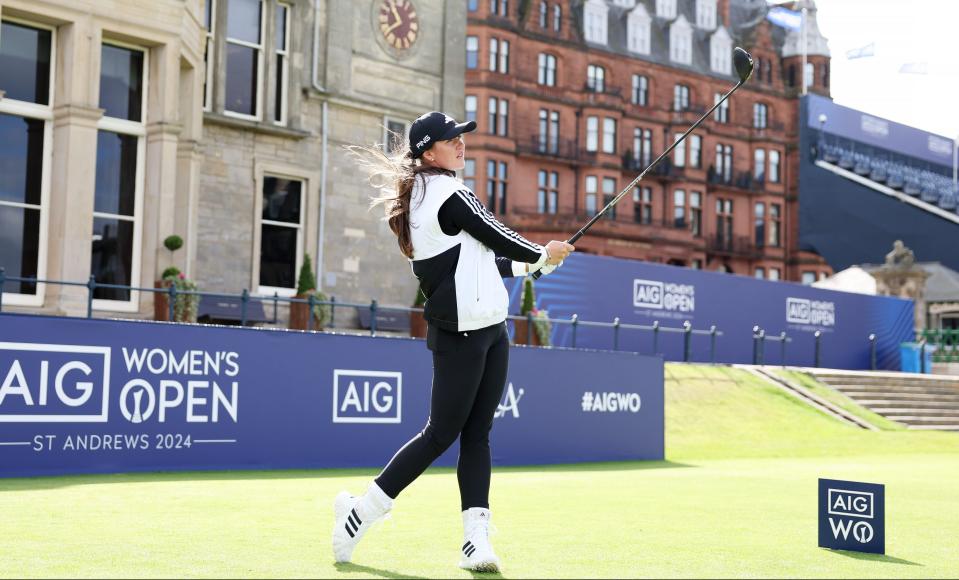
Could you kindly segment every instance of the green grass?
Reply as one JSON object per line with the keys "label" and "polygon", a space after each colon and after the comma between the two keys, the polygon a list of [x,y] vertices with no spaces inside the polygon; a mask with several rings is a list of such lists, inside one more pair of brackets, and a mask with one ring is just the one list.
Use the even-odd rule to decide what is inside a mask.
{"label": "green grass", "polygon": [[796,371],[772,371],[803,387],[863,420],[882,430],[889,430],[894,431],[907,429],[904,425],[886,418],[859,405],[847,396],[825,384],[819,382],[808,374]]}
{"label": "green grass", "polygon": [[[667,462],[602,464],[495,469],[491,501],[499,534],[493,538],[507,577],[953,577],[959,574],[959,435],[902,431],[868,432],[833,421],[744,373],[728,368],[667,365]],[[455,473],[437,468],[422,476],[398,501],[391,520],[374,529],[358,548],[352,565],[333,566],[330,555],[331,499],[339,489],[363,490],[374,470],[122,475],[0,480],[0,513],[4,535],[0,577],[28,576],[129,577],[471,577],[455,567],[461,532]],[[816,494],[818,477],[886,483],[888,557],[836,552],[817,548]]]}

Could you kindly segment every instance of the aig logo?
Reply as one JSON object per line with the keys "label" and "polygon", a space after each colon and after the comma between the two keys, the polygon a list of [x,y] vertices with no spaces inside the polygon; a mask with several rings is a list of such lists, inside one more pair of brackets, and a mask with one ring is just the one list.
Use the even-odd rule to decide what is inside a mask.
{"label": "aig logo", "polygon": [[835,304],[832,302],[818,301],[812,301],[807,299],[793,298],[787,298],[787,322],[797,324],[830,327],[835,325]]}
{"label": "aig logo", "polygon": [[683,312],[693,312],[695,308],[695,286],[640,279],[634,279],[633,298],[634,307]]}
{"label": "aig logo", "polygon": [[337,369],[334,371],[333,392],[333,423],[401,423],[402,372],[378,371],[344,370]]}
{"label": "aig logo", "polygon": [[520,418],[519,403],[525,392],[524,388],[514,389],[513,382],[510,382],[504,394],[503,400],[498,406],[493,418],[501,418],[508,414],[517,419]]}
{"label": "aig logo", "polygon": [[48,422],[71,423],[104,423],[108,421],[111,349],[106,347],[0,342],[0,423],[43,423]]}
{"label": "aig logo", "polygon": [[827,480],[820,480],[820,547],[878,553],[884,553],[884,486],[873,484]]}

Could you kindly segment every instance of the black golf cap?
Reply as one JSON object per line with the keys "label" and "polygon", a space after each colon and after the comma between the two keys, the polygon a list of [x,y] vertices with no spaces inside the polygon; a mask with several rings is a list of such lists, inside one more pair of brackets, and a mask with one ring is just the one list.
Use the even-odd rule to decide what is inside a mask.
{"label": "black golf cap", "polygon": [[419,158],[438,141],[450,140],[464,133],[475,131],[477,126],[475,120],[457,124],[453,118],[443,113],[434,111],[421,116],[412,123],[409,134],[409,142],[412,158]]}

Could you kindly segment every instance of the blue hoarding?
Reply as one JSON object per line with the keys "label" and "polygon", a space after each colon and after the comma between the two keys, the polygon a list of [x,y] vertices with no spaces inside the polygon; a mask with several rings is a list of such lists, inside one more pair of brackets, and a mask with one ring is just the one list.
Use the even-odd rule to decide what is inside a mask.
{"label": "blue hoarding", "polygon": [[[0,476],[15,476],[156,470],[382,467],[402,444],[424,427],[428,414],[432,357],[421,340],[134,322],[0,315]],[[506,390],[494,424],[491,442],[494,464],[505,465],[663,458],[663,366],[660,358],[625,353],[513,348]],[[454,465],[456,446],[439,459],[438,465]]]}
{"label": "blue hoarding", "polygon": [[[695,329],[707,329],[714,324],[724,335],[716,340],[716,362],[751,363],[753,354],[752,327],[758,324],[769,336],[787,332],[786,364],[805,366],[814,365],[814,332],[821,331],[821,365],[830,368],[863,369],[871,368],[869,334],[877,335],[877,361],[879,369],[899,369],[899,343],[913,339],[913,303],[906,300],[829,291],[791,283],[778,282],[607,257],[573,254],[560,269],[536,282],[537,305],[548,310],[550,318],[568,318],[577,313],[580,320],[612,322],[618,316],[623,324],[652,325],[657,320],[662,327],[680,328],[687,319]],[[576,347],[613,349],[614,330],[581,325],[577,328]],[[617,348],[653,354],[653,332],[620,329]],[[656,350],[668,360],[683,360],[683,335],[659,332]],[[692,360],[709,361],[710,337],[694,335],[691,346]],[[571,346],[573,328],[568,324],[553,324],[553,345]],[[518,279],[511,283],[511,312],[518,312],[523,282]],[[782,362],[779,344],[766,343],[765,362],[776,364]]]}

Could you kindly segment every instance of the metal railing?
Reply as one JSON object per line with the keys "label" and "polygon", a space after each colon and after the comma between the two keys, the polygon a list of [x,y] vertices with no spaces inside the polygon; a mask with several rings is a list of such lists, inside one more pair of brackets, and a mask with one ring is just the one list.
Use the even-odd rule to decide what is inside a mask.
{"label": "metal railing", "polygon": [[[309,307],[306,330],[314,330],[314,308],[330,306],[329,328],[335,328],[337,308],[355,309],[357,314],[367,309],[370,316],[369,326],[370,336],[377,336],[378,329],[377,314],[384,312],[423,313],[423,308],[391,305],[383,306],[374,299],[367,303],[338,301],[335,296],[322,301],[312,295],[306,298],[254,295],[246,288],[239,294],[179,290],[174,286],[163,288],[145,288],[97,282],[93,276],[86,282],[72,282],[7,276],[4,269],[0,267],[0,313],[3,313],[5,284],[9,282],[34,285],[45,284],[86,289],[86,318],[93,318],[95,294],[99,288],[166,295],[169,320],[176,322],[176,301],[186,296],[220,298],[240,301],[239,321],[244,327],[250,321],[250,304],[273,304],[273,324],[278,323],[279,304],[302,304]],[[619,352],[622,332],[650,333],[650,354],[659,355],[663,334],[682,334],[682,361],[687,362],[693,361],[692,342],[694,336],[709,337],[709,363],[716,363],[717,340],[725,334],[714,325],[706,329],[695,329],[690,321],[685,321],[681,327],[663,326],[658,320],[649,325],[623,323],[618,316],[611,322],[581,320],[577,314],[564,318],[534,317],[531,313],[526,315],[508,315],[507,319],[513,321],[526,321],[526,344],[532,344],[536,321],[548,322],[552,325],[570,325],[570,348],[578,348],[578,331],[582,328],[610,329],[613,350]],[[787,346],[794,341],[785,331],[772,336],[757,325],[752,328],[753,364],[766,364],[766,342],[780,345],[780,361],[783,365],[787,359]],[[959,330],[929,331],[921,340],[947,346],[947,360],[959,360]],[[877,335],[869,334],[871,369],[877,370]],[[820,367],[822,332],[815,331],[814,366]],[[647,352],[643,350],[626,352]]]}
{"label": "metal railing", "polygon": [[917,337],[919,341],[936,347],[935,351],[932,355],[933,362],[959,362],[959,329],[929,329],[920,332]]}

